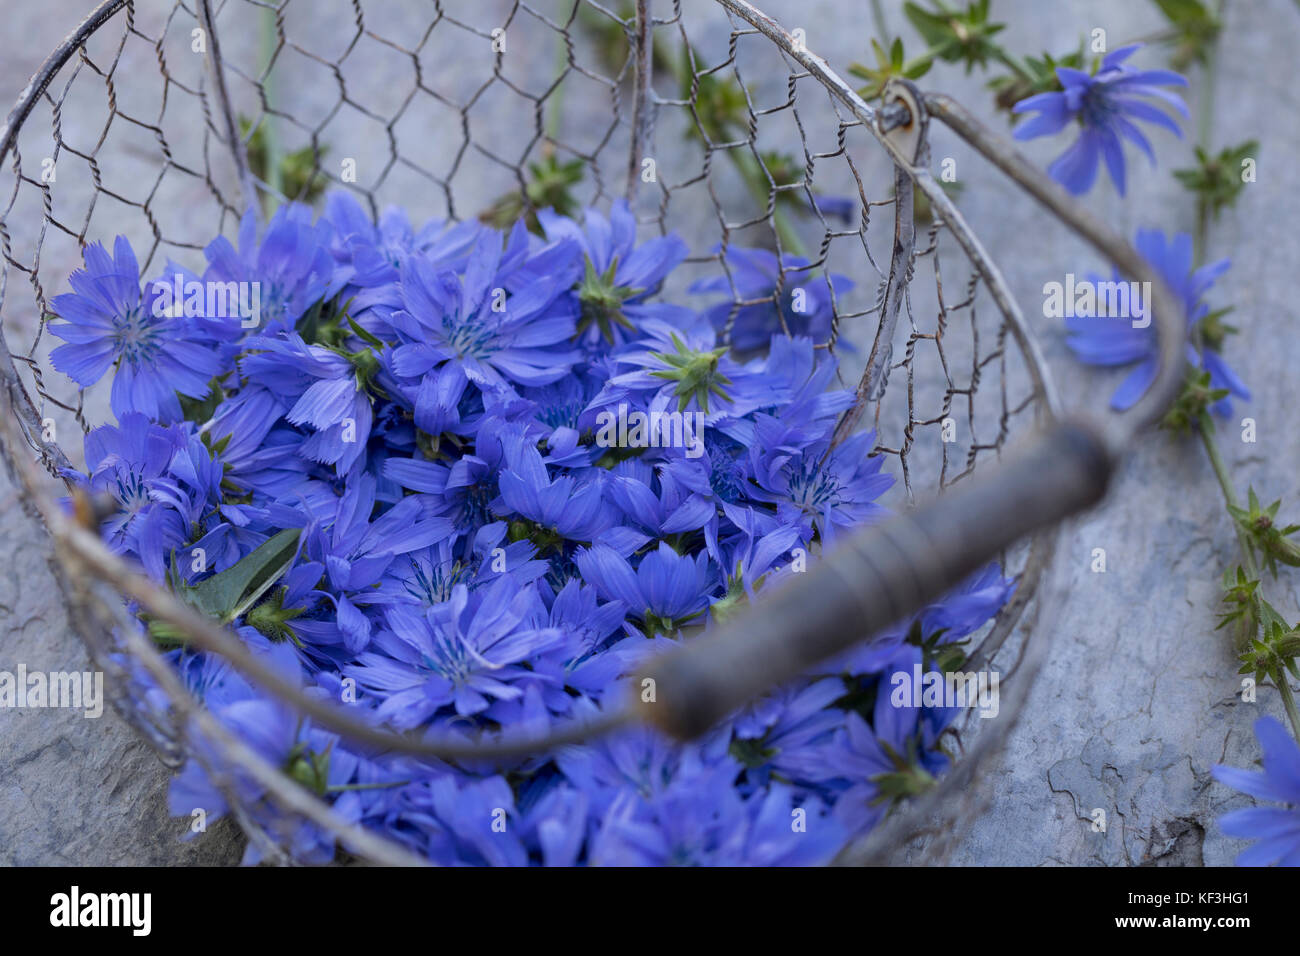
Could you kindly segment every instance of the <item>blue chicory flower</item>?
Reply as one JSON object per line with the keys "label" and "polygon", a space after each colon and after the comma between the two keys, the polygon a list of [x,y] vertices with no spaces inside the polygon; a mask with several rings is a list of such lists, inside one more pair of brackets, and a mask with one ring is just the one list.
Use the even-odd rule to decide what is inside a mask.
{"label": "blue chicory flower", "polygon": [[582,574],[606,600],[621,602],[630,616],[640,620],[648,633],[669,633],[698,616],[706,609],[714,577],[707,555],[702,553],[694,558],[680,555],[663,541],[656,548],[643,556],[634,570],[629,561],[608,545],[598,543],[576,554],[574,560]]}
{"label": "blue chicory flower", "polygon": [[[749,358],[718,341],[718,306],[704,317],[662,296],[687,249],[676,235],[636,242],[636,219],[624,202],[571,219],[541,209],[542,238],[519,226],[505,235],[476,222],[414,228],[399,209],[373,220],[355,199],[332,195],[319,221],[303,206],[282,206],[260,234],[252,212],[240,222],[238,242],[211,242],[203,281],[260,283],[263,311],[256,330],[225,318],[153,310],[128,244],[88,249],[69,296],[57,298],[55,365],[88,387],[116,365],[113,408],[118,420],[86,435],[86,471],[66,476],[115,504],[101,535],[158,580],[191,584],[235,566],[280,529],[301,528],[296,552],[270,588],[231,627],[236,637],[313,695],[345,701],[366,719],[396,729],[459,736],[544,733],[566,721],[589,721],[630,684],[643,662],[812,562],[841,532],[875,519],[891,482],[867,432],[830,448],[835,424],[853,397],[835,386],[835,359],[823,348],[833,310],[825,280],[791,257],[783,266],[803,291],[774,302],[778,264],[770,253],[730,249],[728,263],[749,301],[735,325]],[[216,719],[342,816],[444,865],[604,864],[800,865],[822,863],[880,814],[881,774],[940,773],[947,712],[861,714],[854,708],[888,665],[909,666],[920,650],[904,641],[906,630],[748,706],[700,742],[680,746],[643,727],[503,766],[425,762],[394,754],[355,753],[210,656],[176,648],[167,657]],[[960,639],[995,614],[1015,586],[992,567],[923,613],[923,626]],[[323,864],[339,853],[327,831],[274,814],[256,783],[235,772],[238,799],[254,820],[285,836],[296,861]],[[691,442],[623,447],[601,433],[602,413],[692,416]],[[177,814],[230,812],[205,768],[222,758],[198,738],[196,756],[173,781],[169,804]],[[156,681],[140,680],[150,707],[166,705]],[[831,275],[837,296],[852,283]],[[172,262],[168,274],[197,278]]]}
{"label": "blue chicory flower", "polygon": [[208,265],[202,277],[205,282],[218,283],[240,282],[257,284],[260,313],[255,330],[263,335],[288,331],[315,303],[332,298],[345,277],[336,275],[330,248],[332,237],[327,221],[313,223],[311,209],[300,203],[289,203],[280,207],[272,217],[259,242],[256,211],[250,207],[241,220],[237,248],[224,237],[215,238],[205,249]]}
{"label": "blue chicory flower", "polygon": [[1278,720],[1265,716],[1255,721],[1255,732],[1261,746],[1263,771],[1257,772],[1216,764],[1211,770],[1216,780],[1260,800],[1283,804],[1283,807],[1253,807],[1230,812],[1219,818],[1219,826],[1228,836],[1258,841],[1238,856],[1236,863],[1242,866],[1300,866],[1300,747]]}
{"label": "blue chicory flower", "polygon": [[811,337],[817,343],[827,342],[831,332],[834,296],[843,296],[854,288],[855,282],[840,274],[816,275],[805,258],[788,254],[779,259],[774,253],[764,249],[731,247],[719,251],[727,274],[694,282],[688,290],[696,294],[723,294],[729,298],[706,309],[703,316],[737,352],[744,354],[766,346],[774,335]]}
{"label": "blue chicory flower", "polygon": [[562,241],[528,258],[528,236],[521,223],[504,244],[500,235],[488,229],[480,233],[463,276],[438,269],[419,255],[408,258],[400,279],[404,308],[388,318],[401,337],[393,355],[393,372],[404,378],[419,378],[451,361],[460,376],[482,388],[548,384],[564,376],[577,356],[567,345],[575,330],[576,308],[564,305],[561,296],[575,279],[577,243]]}
{"label": "blue chicory flower", "polygon": [[648,300],[657,292],[667,276],[689,253],[685,243],[675,234],[654,238],[636,245],[636,221],[625,199],[614,201],[608,219],[594,208],[585,210],[581,225],[550,210],[540,210],[537,217],[549,241],[571,240],[581,248],[584,258],[584,276],[572,292],[578,303],[578,337],[589,346],[597,346],[602,340],[609,345],[623,344],[642,319],[652,318],[670,322],[687,321],[692,314],[680,306]]}
{"label": "blue chicory flower", "polygon": [[[1136,403],[1153,381],[1158,369],[1157,342],[1153,323],[1138,328],[1129,318],[1098,316],[1075,316],[1065,320],[1070,333],[1066,343],[1079,359],[1088,364],[1103,366],[1125,366],[1138,363],[1113,394],[1110,404],[1113,409],[1124,410]],[[1231,265],[1227,258],[1193,270],[1193,244],[1190,234],[1180,233],[1168,239],[1160,230],[1144,229],[1137,232],[1135,247],[1157,271],[1184,308],[1183,319],[1189,332],[1211,312],[1203,298]],[[1249,401],[1250,392],[1215,349],[1206,346],[1199,354],[1189,342],[1187,349],[1188,361],[1209,371],[1213,388],[1224,388],[1238,397]],[[1220,415],[1231,414],[1231,400],[1226,398],[1214,404],[1213,410]],[[1117,270],[1112,281],[1122,281]]]}
{"label": "blue chicory flower", "polygon": [[142,294],[138,263],[125,237],[118,236],[111,257],[100,243],[89,243],[83,251],[85,267],[70,275],[73,292],[56,296],[50,301],[55,314],[65,321],[48,326],[51,333],[67,342],[51,351],[50,362],[84,388],[95,384],[115,365],[111,396],[112,409],[118,417],[135,411],[166,424],[182,418],[178,394],[198,399],[208,393],[212,377],[222,370],[222,364],[200,328],[183,317],[172,317],[152,285]]}
{"label": "blue chicory flower", "polygon": [[529,665],[562,645],[565,637],[558,629],[534,626],[535,594],[504,577],[489,587],[471,592],[463,585],[456,585],[448,602],[423,611],[398,604],[384,611],[384,626],[372,639],[373,650],[360,654],[357,665],[345,669],[360,685],[383,699],[376,713],[401,728],[417,727],[445,708],[461,717],[491,716],[494,702],[518,700],[527,684],[541,679]]}
{"label": "blue chicory flower", "polygon": [[1115,50],[1104,57],[1095,75],[1068,67],[1058,67],[1056,72],[1064,91],[1040,93],[1015,104],[1012,113],[1038,112],[1034,117],[1016,128],[1015,139],[1025,140],[1059,132],[1072,120],[1077,120],[1081,130],[1075,142],[1049,166],[1048,173],[1074,195],[1084,194],[1092,187],[1102,160],[1121,195],[1125,194],[1126,176],[1122,140],[1128,140],[1146,153],[1155,165],[1153,148],[1135,121],[1151,122],[1182,136],[1178,124],[1165,112],[1147,101],[1153,99],[1171,107],[1186,119],[1188,111],[1181,98],[1161,87],[1188,85],[1184,76],[1168,70],[1137,70],[1124,64],[1143,44],[1135,44]]}

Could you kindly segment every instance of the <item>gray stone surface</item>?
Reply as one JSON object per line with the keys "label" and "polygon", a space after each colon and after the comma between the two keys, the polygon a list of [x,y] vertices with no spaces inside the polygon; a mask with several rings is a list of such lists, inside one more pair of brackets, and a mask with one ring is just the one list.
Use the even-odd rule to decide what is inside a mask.
{"label": "gray stone surface", "polygon": [[[164,796],[169,773],[146,744],[110,707],[96,720],[67,709],[0,709],[0,865],[234,865],[242,855],[243,837],[232,824],[222,821],[210,827],[205,839],[180,843],[186,823],[169,817]],[[48,566],[52,552],[43,528],[24,512],[9,477],[0,468],[0,669],[13,672],[20,661],[33,671],[85,671],[91,666],[82,643],[69,627],[62,597]],[[5,112],[41,61],[93,5],[84,1],[37,4],[6,2],[0,14],[7,26],[0,66],[0,97]]]}
{"label": "gray stone surface", "polygon": [[[1281,714],[1275,691],[1261,689],[1259,705],[1241,704],[1227,638],[1213,630],[1219,573],[1236,555],[1212,474],[1197,444],[1152,434],[1131,451],[1107,503],[1067,532],[1059,558],[1073,573],[1071,592],[1059,615],[1053,651],[1003,759],[983,775],[995,798],[955,855],[955,862],[993,864],[1226,864],[1240,847],[1220,835],[1212,819],[1241,800],[1210,781],[1209,767],[1220,760],[1245,766],[1256,756],[1250,724],[1259,713]],[[1290,290],[1297,250],[1292,228],[1300,202],[1288,184],[1288,164],[1300,147],[1289,63],[1300,32],[1300,13],[1290,0],[1231,0],[1215,90],[1215,146],[1252,137],[1262,140],[1259,179],[1211,231],[1211,254],[1235,260],[1215,303],[1234,303],[1243,335],[1232,341],[1227,354],[1256,392],[1246,412],[1259,421],[1259,444],[1242,446],[1233,427],[1224,428],[1225,455],[1269,499],[1294,493],[1300,446],[1288,414],[1295,351]],[[0,711],[0,863],[229,863],[238,859],[240,839],[226,826],[189,845],[176,841],[183,825],[165,815],[165,771],[115,714],[89,721],[68,711]],[[1038,318],[1043,282],[1100,266],[1095,257],[943,131],[935,130],[934,156],[954,156],[965,188],[959,204],[1001,267],[1043,341],[1067,407],[1103,405],[1116,379],[1072,362],[1057,324]],[[0,483],[0,669],[22,659],[30,668],[77,670],[87,666],[83,649],[69,629],[46,563],[50,551],[7,483]],[[1158,27],[1153,6],[1128,0],[995,0],[995,14],[1010,23],[1005,42],[1023,52],[1066,49],[1093,26],[1105,27],[1112,47]],[[1104,184],[1089,197],[1098,212],[1127,233],[1142,225],[1190,230],[1193,206],[1167,174],[1190,158],[1190,145],[1156,133],[1161,169],[1134,160],[1127,203]],[[85,0],[0,1],[9,35],[0,65],[0,102],[17,94],[41,58],[90,6]],[[805,26],[810,47],[841,68],[866,56],[873,25],[863,0],[769,0],[764,7],[788,26]],[[949,91],[987,117],[990,100],[979,79],[941,65],[923,83]],[[296,24],[322,50],[336,49],[343,33],[328,16]],[[348,78],[376,96],[393,85],[390,62]],[[394,29],[423,18],[413,5],[387,0],[382,14]],[[1293,579],[1285,574],[1269,591],[1284,614],[1298,613]],[[321,101],[321,89],[308,84],[282,91],[297,111]],[[494,194],[473,168],[458,185],[469,196]],[[1029,155],[1046,163],[1062,146],[1058,141],[1027,144]],[[248,57],[255,47],[246,32],[230,40],[230,55]],[[1096,806],[1108,811],[1108,832],[1092,833],[1087,817]],[[1094,547],[1107,549],[1107,574],[1088,572]],[[135,146],[110,147],[109,161],[131,163]],[[366,165],[373,136],[348,139]],[[889,26],[906,31],[897,3],[886,3]],[[429,202],[427,191],[411,189],[409,203]],[[585,115],[570,106],[570,122],[585,123]],[[107,210],[97,222],[112,228]]]}
{"label": "gray stone surface", "polygon": [[[109,706],[99,718],[86,718],[81,710],[0,708],[0,865],[225,865],[237,862],[242,851],[242,835],[225,820],[213,826],[203,840],[179,843],[186,822],[168,817],[164,796],[168,773],[151,750]],[[0,669],[13,672],[21,661],[29,672],[86,671],[90,666],[85,649],[69,628],[62,600],[47,564],[51,549],[42,527],[24,514],[10,481],[0,474],[0,554],[8,556],[0,569]]]}
{"label": "gray stone surface", "polygon": [[[994,802],[953,860],[964,863],[1129,865],[1182,863],[1229,864],[1244,844],[1222,836],[1213,819],[1247,801],[1212,781],[1208,770],[1218,761],[1246,767],[1259,755],[1250,726],[1261,713],[1284,716],[1276,690],[1261,687],[1258,704],[1242,704],[1229,640],[1215,629],[1220,571],[1237,560],[1236,540],[1223,514],[1218,486],[1198,442],[1152,433],[1131,450],[1107,502],[1068,531],[1059,557],[1073,576],[1048,661],[1003,760],[992,775]],[[1287,168],[1300,143],[1300,127],[1287,120],[1295,100],[1284,65],[1300,35],[1300,13],[1292,2],[1229,2],[1214,96],[1214,147],[1258,138],[1260,177],[1210,231],[1209,258],[1231,257],[1234,265],[1212,296],[1213,305],[1236,305],[1232,320],[1243,331],[1228,344],[1227,356],[1255,393],[1221,429],[1222,448],[1242,491],[1252,482],[1264,499],[1295,498],[1298,444],[1288,410],[1294,394],[1294,305],[1287,291],[1298,253],[1292,227],[1300,208]],[[1044,281],[1100,264],[1058,229],[1026,228],[993,191],[971,186],[962,206],[999,260],[1026,312],[1034,315]],[[1126,204],[1105,186],[1091,193],[1093,208],[1128,233],[1145,226],[1191,231],[1194,207],[1167,174],[1191,161],[1191,145],[1163,138],[1156,144],[1162,167],[1154,172],[1138,161]],[[1071,38],[1095,25],[1107,28],[1112,47],[1156,26],[1146,4],[1059,4],[1053,16],[1012,18],[1007,40],[1018,47],[1068,48]],[[1066,407],[1104,404],[1118,378],[1073,363],[1055,323],[1037,320]],[[1297,615],[1295,575],[1285,573],[1265,589],[1286,617]],[[1026,144],[1030,155],[1046,163],[1061,146],[1057,141]],[[1091,574],[1089,557],[1096,546],[1107,549],[1108,573]],[[1241,417],[1258,421],[1258,444],[1241,443]],[[1108,831],[1094,834],[1088,816],[1096,806],[1107,810]],[[1192,73],[1192,112],[1206,89],[1201,75]]]}

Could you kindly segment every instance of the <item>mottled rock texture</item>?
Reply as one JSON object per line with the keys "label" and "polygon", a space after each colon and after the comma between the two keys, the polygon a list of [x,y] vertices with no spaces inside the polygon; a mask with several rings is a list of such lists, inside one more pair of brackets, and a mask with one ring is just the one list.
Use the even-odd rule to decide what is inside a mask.
{"label": "mottled rock texture", "polygon": [[[1258,705],[1242,704],[1228,641],[1213,629],[1219,572],[1235,558],[1235,540],[1221,513],[1218,489],[1201,449],[1191,441],[1152,434],[1133,447],[1105,505],[1068,530],[1059,555],[1072,575],[1072,588],[1060,612],[1051,655],[1003,758],[982,776],[994,797],[952,859],[970,864],[1226,864],[1240,847],[1217,832],[1214,816],[1243,801],[1210,781],[1209,767],[1220,760],[1244,766],[1256,756],[1250,725],[1259,713],[1281,713],[1275,692],[1262,688]],[[1256,137],[1261,141],[1258,181],[1211,229],[1210,257],[1231,256],[1234,264],[1214,304],[1234,303],[1241,334],[1226,353],[1256,393],[1244,412],[1258,421],[1259,443],[1241,444],[1236,422],[1223,428],[1226,458],[1268,499],[1295,494],[1300,445],[1293,414],[1295,352],[1293,288],[1300,207],[1288,167],[1300,148],[1291,62],[1300,31],[1300,9],[1288,0],[1230,0],[1217,80],[1208,91],[1194,72],[1193,89],[1214,96],[1214,146]],[[165,814],[166,769],[113,713],[91,721],[69,711],[0,711],[0,864],[225,864],[237,861],[243,840],[226,824],[191,844],[177,841],[184,825]],[[943,130],[934,130],[934,158],[954,156],[964,189],[959,204],[1000,265],[1043,342],[1067,407],[1103,406],[1116,379],[1072,363],[1057,322],[1041,319],[1042,283],[1101,266],[1097,259]],[[0,482],[0,668],[22,659],[32,669],[78,670],[87,666],[85,651],[68,627],[41,529],[24,514],[8,481]],[[995,15],[1009,23],[1004,42],[1021,52],[1064,51],[1095,26],[1106,29],[1111,47],[1158,28],[1154,5],[1126,0],[994,0]],[[1191,159],[1190,144],[1156,132],[1160,170],[1133,156],[1129,199],[1122,203],[1106,183],[1088,197],[1097,212],[1128,234],[1139,226],[1191,230],[1193,205],[1168,174]],[[90,7],[86,0],[5,3],[6,41],[0,63],[0,101],[15,97],[41,59]],[[764,7],[788,26],[804,26],[810,46],[840,68],[868,56],[871,6],[862,0],[768,0]],[[981,79],[941,65],[922,84],[950,91],[998,125]],[[364,91],[383,94],[390,64],[377,57],[374,68],[348,77]],[[1297,614],[1294,578],[1286,575],[1270,588],[1284,614]],[[418,4],[386,0],[386,18],[423,20]],[[1028,154],[1045,164],[1062,146],[1058,141],[1027,144]],[[889,26],[912,38],[896,3],[886,2]],[[306,36],[333,29],[325,19],[296,18]],[[294,88],[282,95],[308,105],[320,88]],[[1106,549],[1107,573],[1090,573],[1091,552]],[[1109,827],[1101,834],[1089,826],[1094,808],[1105,809]],[[228,40],[233,55],[254,49],[246,35]],[[473,192],[477,166],[469,165],[460,186]],[[374,139],[352,143],[363,157]],[[324,50],[338,37],[314,36]],[[120,161],[133,161],[127,144]]]}

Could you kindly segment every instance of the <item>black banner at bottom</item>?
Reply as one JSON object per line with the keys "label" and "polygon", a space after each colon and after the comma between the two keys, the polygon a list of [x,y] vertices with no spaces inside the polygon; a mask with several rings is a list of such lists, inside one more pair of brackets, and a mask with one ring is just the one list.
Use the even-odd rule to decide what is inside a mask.
{"label": "black banner at bottom", "polygon": [[470,934],[500,946],[513,937],[573,928],[576,940],[590,940],[595,919],[620,932],[703,936],[710,928],[720,935],[783,923],[810,942],[853,934],[878,946],[896,933],[899,941],[914,946],[917,933],[961,934],[973,928],[1010,938],[1018,932],[1038,934],[1049,924],[1059,939],[1196,934],[1227,944],[1261,928],[1275,933],[1291,924],[1282,896],[1291,888],[1284,874],[1267,870],[1142,868],[728,870],[724,872],[644,870],[538,872],[527,870],[390,870],[361,867],[282,869],[0,869],[0,922],[10,943],[46,934],[130,945],[149,942],[278,943],[373,946],[391,932],[406,931],[436,946],[443,933]]}

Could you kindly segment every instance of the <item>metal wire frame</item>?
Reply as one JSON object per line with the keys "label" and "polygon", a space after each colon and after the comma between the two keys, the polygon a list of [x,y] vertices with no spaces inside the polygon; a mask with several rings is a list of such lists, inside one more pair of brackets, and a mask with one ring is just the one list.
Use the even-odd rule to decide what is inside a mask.
{"label": "metal wire frame", "polygon": [[[304,133],[317,173],[361,195],[374,213],[389,173],[406,168],[439,187],[451,218],[464,213],[456,204],[456,173],[468,151],[509,171],[526,204],[525,158],[542,150],[581,157],[595,173],[594,202],[620,194],[611,184],[619,177],[646,227],[665,233],[673,228],[682,195],[701,185],[711,202],[720,248],[690,261],[730,276],[725,250],[758,230],[784,253],[778,203],[801,194],[823,235],[810,265],[779,270],[776,301],[805,274],[829,265],[832,245],[855,239],[860,250],[854,277],[865,288],[864,269],[880,280],[876,303],[856,310],[822,271],[835,312],[828,349],[834,349],[845,321],[877,321],[876,341],[859,386],[859,413],[870,408],[882,435],[877,451],[897,458],[909,502],[920,431],[936,431],[963,400],[971,438],[960,472],[952,475],[947,444],[940,442],[930,481],[939,490],[972,474],[984,457],[997,454],[1028,412],[1042,422],[1057,416],[1056,401],[1044,364],[1000,273],[956,209],[925,171],[924,135],[912,141],[885,131],[879,115],[820,59],[764,14],[742,0],[718,0],[730,18],[726,49],[717,66],[709,67],[690,50],[684,95],[665,98],[655,86],[654,32],[672,31],[689,43],[680,2],[665,19],[652,17],[646,0],[626,20],[592,0],[567,1],[568,17],[551,18],[526,2],[512,2],[502,23],[526,22],[563,40],[565,55],[557,77],[540,93],[529,93],[506,73],[502,54],[468,102],[458,102],[424,82],[420,52],[441,23],[487,40],[491,33],[445,14],[442,3],[417,46],[404,46],[369,29],[362,2],[353,2],[356,32],[342,54],[330,60],[289,39],[285,4],[251,4],[275,15],[276,58],[289,49],[323,66],[338,83],[339,100],[321,121],[305,124],[267,98],[274,58],[255,74],[221,56],[218,19],[236,0],[215,7],[206,0],[172,6],[161,32],[151,37],[136,27],[134,2],[109,0],[95,10],[44,64],[0,131],[0,161],[12,158],[14,189],[0,219],[4,264],[0,287],[0,317],[4,317],[10,273],[27,278],[40,315],[47,313],[40,265],[48,226],[83,243],[89,239],[94,202],[102,193],[143,212],[154,238],[145,269],[161,247],[197,250],[197,245],[165,237],[151,206],[162,176],[143,202],[134,202],[101,181],[96,158],[115,117],[149,131],[159,142],[165,172],[177,170],[203,183],[224,230],[230,227],[248,196],[266,194],[272,187],[253,176],[245,149],[263,122],[280,121]],[[115,70],[129,38],[141,39],[154,49],[165,94],[194,96],[204,117],[202,170],[175,159],[162,123],[130,115],[116,105]],[[28,443],[52,473],[70,464],[67,455],[43,434],[43,413],[51,406],[71,412],[83,428],[89,426],[79,394],[70,401],[55,396],[46,385],[39,348],[42,322],[29,350],[14,356],[0,339],[7,407],[5,456],[12,461]],[[53,189],[24,171],[17,136],[40,101],[52,107],[55,154],[64,149],[88,162],[96,186],[90,208],[79,226],[54,215]],[[376,182],[366,187],[344,181],[324,166],[327,128],[345,104],[384,126],[391,155]],[[359,104],[349,91],[344,66],[364,35],[412,61],[417,82],[395,114],[384,116]],[[418,92],[457,110],[464,137],[450,172],[442,175],[402,153],[396,127]],[[568,145],[547,126],[547,106],[570,75],[597,82],[610,98],[613,120],[591,148]],[[504,157],[471,138],[472,106],[494,85],[504,86],[532,105],[533,128],[520,160]],[[20,466],[18,475],[40,508],[62,552],[87,576],[125,588],[130,572],[96,542],[59,518],[50,491]],[[141,707],[137,694],[117,696],[132,723],[173,763],[196,751],[189,727],[202,712],[186,694],[161,715]],[[77,151],[61,134],[60,115],[71,86],[83,72],[101,79],[109,91],[109,120],[94,149]],[[147,644],[105,645],[105,614],[120,615],[122,609],[86,588],[65,587],[74,608],[98,612],[77,616],[92,652],[108,668],[124,652],[152,672],[165,664]],[[650,190],[637,174],[658,130],[675,120],[700,141],[700,166],[675,178],[660,178]],[[627,42],[627,57],[612,76],[599,75],[579,58],[572,33],[582,7],[618,24]],[[1035,535],[1023,560],[1021,587],[977,651],[975,661],[987,664],[1013,631],[1053,550],[1052,534]],[[735,138],[716,137],[699,111],[701,85],[729,75],[743,92],[747,127]],[[814,176],[833,162],[842,162],[857,193],[861,218],[857,228],[835,228],[815,203]],[[803,149],[804,174],[794,182],[779,181],[760,148],[760,126],[783,113],[792,120]],[[165,37],[172,23],[202,25],[210,43],[206,69],[195,83],[183,83],[169,73]],[[737,151],[760,170],[767,206],[747,219],[728,214],[733,197],[720,171]],[[742,59],[751,38],[766,39],[765,54],[782,65],[786,96],[765,107],[753,96]],[[10,241],[19,190],[25,186],[41,191],[42,215],[32,259],[17,259]],[[830,149],[813,149],[801,91],[809,87],[825,96],[836,131]],[[893,196],[874,196],[866,187],[877,178],[855,158],[854,137],[879,145],[892,164]],[[873,209],[893,207],[894,229],[887,271],[878,266],[867,236]],[[974,423],[982,378],[998,376],[996,433],[979,442]],[[1003,740],[1009,721],[980,735],[977,751],[939,792],[950,795]],[[86,46],[120,12],[126,25],[112,61],[100,66]],[[912,187],[924,192],[937,213],[919,250],[914,245]],[[953,302],[945,297],[941,248],[953,250],[969,272]],[[253,87],[259,112],[240,135],[232,80]],[[964,318],[970,330],[969,378],[955,381],[947,352],[967,343],[953,332]],[[980,352],[977,304],[982,289],[995,320],[993,350]],[[1021,677],[1030,678],[1047,646],[1043,634],[1019,647]],[[943,99],[912,100],[910,116],[922,119],[931,109],[948,123],[955,114]],[[914,302],[916,268],[929,261],[934,278],[933,299]],[[295,809],[304,794],[282,779],[268,781],[268,794]],[[198,629],[164,594],[153,596],[159,616]],[[920,350],[931,343],[937,352],[939,374],[918,367]],[[56,100],[48,88],[75,56],[77,62]],[[1020,362],[1021,394],[1012,396],[1008,358]],[[905,394],[905,414],[883,411],[887,396]],[[939,407],[927,413],[917,409],[928,382]],[[916,818],[898,817],[889,832],[915,833]],[[623,137],[627,142],[625,163],[604,158]],[[732,322],[748,301],[733,283]],[[900,360],[893,361],[896,322],[904,315]],[[897,441],[887,444],[882,431],[904,419]],[[40,409],[17,371],[19,363],[32,383]],[[342,719],[337,729],[364,737],[362,730]],[[110,670],[129,686],[130,670],[114,665]],[[1040,199],[1040,184],[1017,180]],[[631,117],[620,114],[630,86]],[[1087,235],[1089,227],[1054,209]],[[923,808],[932,812],[942,798],[936,795]]]}

